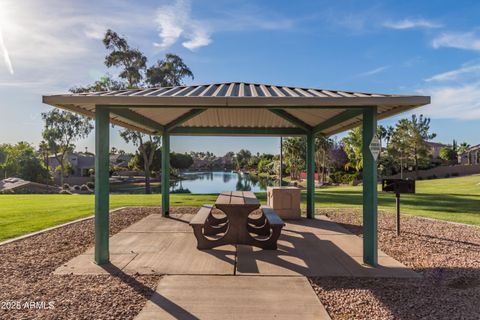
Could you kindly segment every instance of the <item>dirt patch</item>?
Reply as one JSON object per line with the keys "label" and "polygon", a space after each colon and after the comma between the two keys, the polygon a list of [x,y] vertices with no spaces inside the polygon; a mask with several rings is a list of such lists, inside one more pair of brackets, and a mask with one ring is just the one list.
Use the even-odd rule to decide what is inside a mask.
{"label": "dirt patch", "polygon": [[[480,241],[480,228],[407,216],[402,216],[402,233],[400,237],[395,236],[395,215],[379,212],[379,246],[381,250],[423,275],[423,279],[416,280],[343,278],[311,278],[312,284],[320,299],[333,319],[478,319],[480,314]],[[361,215],[359,210],[343,209],[320,210],[319,214],[325,214],[357,235],[362,236]]]}
{"label": "dirt patch", "polygon": [[[0,246],[0,281],[1,285],[0,296],[0,319],[73,319],[131,319],[143,308],[144,304],[151,296],[160,277],[156,276],[131,276],[118,272],[114,274],[93,276],[53,275],[55,269],[72,258],[82,253],[94,244],[94,227],[93,220],[86,220],[15,242]],[[145,217],[153,213],[160,214],[160,208],[131,208],[117,211],[111,214],[110,225],[110,236]],[[172,213],[178,210],[173,208]]]}

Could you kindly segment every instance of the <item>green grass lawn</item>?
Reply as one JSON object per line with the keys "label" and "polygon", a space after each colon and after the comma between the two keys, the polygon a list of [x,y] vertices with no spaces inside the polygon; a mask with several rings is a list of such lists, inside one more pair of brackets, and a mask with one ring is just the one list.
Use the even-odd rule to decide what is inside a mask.
{"label": "green grass lawn", "polygon": [[[91,215],[94,208],[94,195],[0,195],[0,241]],[[406,214],[471,224],[480,225],[480,175],[465,177],[417,181],[417,195],[402,195],[402,214]],[[337,208],[362,207],[362,187],[340,186],[317,189],[316,196],[316,208]],[[110,198],[110,208],[115,208],[127,206],[161,206],[161,195],[128,195],[112,194]],[[198,206],[205,203],[214,203],[216,195],[171,194],[171,206]],[[386,209],[393,212],[395,205],[395,195],[379,193],[379,203],[380,209]],[[258,198],[263,202],[267,201],[265,193],[257,193]],[[305,193],[303,193],[302,205],[305,206]]]}

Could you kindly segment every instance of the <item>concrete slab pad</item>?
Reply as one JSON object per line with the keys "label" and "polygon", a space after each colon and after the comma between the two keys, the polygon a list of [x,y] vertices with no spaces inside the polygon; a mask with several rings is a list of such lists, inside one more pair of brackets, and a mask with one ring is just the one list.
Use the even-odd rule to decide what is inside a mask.
{"label": "concrete slab pad", "polygon": [[271,275],[294,276],[350,276],[350,272],[345,268],[332,256],[332,252],[338,251],[330,240],[322,240],[312,234],[307,234],[300,237],[296,233],[283,232],[278,242],[278,250],[264,250],[257,248],[242,245],[237,247],[237,263],[236,274],[241,275]]}
{"label": "concrete slab pad", "polygon": [[198,250],[196,240],[193,234],[189,233],[177,233],[173,234],[163,233],[157,233],[158,237],[158,241],[166,243],[165,247],[157,251],[143,252],[139,252],[138,256],[125,267],[126,273],[155,274],[203,274],[230,275],[234,274],[235,258],[235,246],[223,246],[210,250]]}
{"label": "concrete slab pad", "polygon": [[134,224],[127,228],[121,231],[121,233],[126,232],[193,232],[191,226],[190,228],[189,223],[193,215],[189,214],[173,214],[169,217],[164,217],[159,214],[152,214]]}
{"label": "concrete slab pad", "polygon": [[278,250],[263,250],[247,246],[237,246],[237,275],[274,275],[335,276],[404,277],[416,277],[417,274],[379,250],[378,254],[382,267],[376,268],[371,268],[362,265],[363,243],[361,238],[351,234],[343,234],[335,233],[323,234],[303,232],[299,226],[296,231],[283,231],[278,243]]}
{"label": "concrete slab pad", "polygon": [[351,234],[348,230],[336,223],[332,221],[326,216],[322,215],[323,216],[316,216],[315,219],[310,219],[302,218],[298,220],[285,220],[286,226],[281,230],[307,232],[315,234]]}
{"label": "concrete slab pad", "polygon": [[[115,254],[137,253],[158,252],[163,250],[180,236],[176,236],[183,233],[146,233],[120,232],[110,238],[110,253]],[[84,254],[94,254],[94,247],[90,247]]]}
{"label": "concrete slab pad", "polygon": [[74,258],[67,263],[61,266],[54,271],[54,274],[75,274],[79,275],[96,274],[107,274],[121,270],[131,261],[136,257],[136,254],[111,254],[110,259],[111,263],[104,266],[100,266],[95,263],[93,255],[89,254],[83,254]]}
{"label": "concrete slab pad", "polygon": [[222,277],[208,276],[167,276],[161,279],[151,300],[147,302],[144,308],[135,319],[139,320],[148,319],[208,319],[212,320],[235,319],[301,319],[305,320],[312,319],[320,320],[325,319],[330,319],[325,309],[318,299],[307,279],[300,277],[244,277],[226,276]]}

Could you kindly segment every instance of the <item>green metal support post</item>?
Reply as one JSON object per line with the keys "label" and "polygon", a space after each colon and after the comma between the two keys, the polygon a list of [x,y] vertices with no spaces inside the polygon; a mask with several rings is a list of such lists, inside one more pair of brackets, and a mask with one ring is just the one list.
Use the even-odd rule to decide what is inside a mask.
{"label": "green metal support post", "polygon": [[100,265],[109,263],[109,110],[105,108],[101,108],[97,106],[95,113],[95,195],[95,262]]}
{"label": "green metal support post", "polygon": [[162,216],[169,216],[169,189],[170,167],[170,134],[164,130],[162,137],[162,171],[161,182],[162,204]]}
{"label": "green metal support post", "polygon": [[376,267],[378,263],[377,250],[377,164],[370,150],[369,146],[377,130],[377,107],[375,106],[364,110],[363,115],[363,174],[363,263]]}
{"label": "green metal support post", "polygon": [[307,134],[307,147],[306,160],[307,182],[307,218],[312,219],[315,217],[315,139],[314,134],[311,132]]}

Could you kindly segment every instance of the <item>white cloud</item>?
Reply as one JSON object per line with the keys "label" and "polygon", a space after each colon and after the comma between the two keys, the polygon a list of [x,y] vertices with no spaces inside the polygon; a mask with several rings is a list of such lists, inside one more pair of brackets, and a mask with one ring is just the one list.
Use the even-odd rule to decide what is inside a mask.
{"label": "white cloud", "polygon": [[419,93],[429,95],[432,97],[432,102],[429,106],[422,108],[422,113],[423,112],[433,118],[446,118],[468,120],[480,120],[480,82],[475,82],[475,83],[453,86],[441,86],[420,90]]}
{"label": "white cloud", "polygon": [[437,81],[448,81],[457,80],[466,75],[476,75],[480,74],[480,64],[476,64],[478,65],[466,65],[461,67],[461,68],[438,74],[426,79],[424,80],[428,82]]}
{"label": "white cloud", "polygon": [[191,16],[191,6],[189,1],[183,0],[177,0],[174,4],[161,6],[158,10],[155,22],[157,23],[159,31],[159,37],[163,40],[159,43],[155,43],[153,44],[161,49],[167,49],[177,42],[181,36],[189,40],[183,42],[182,44],[186,49],[193,50],[211,43],[210,32],[206,23],[202,21],[193,19]]}
{"label": "white cloud", "polygon": [[232,6],[227,10],[215,8],[210,18],[202,20],[192,17],[191,0],[176,0],[173,4],[163,5],[158,8],[155,21],[158,27],[160,42],[154,43],[155,46],[163,50],[167,49],[176,43],[181,39],[184,47],[192,51],[210,44],[214,33],[256,30],[285,30],[294,27],[294,21],[264,10],[254,5],[246,5],[241,2],[236,6]]}
{"label": "white cloud", "polygon": [[427,79],[428,87],[418,91],[422,94],[431,95],[432,99],[431,105],[424,108],[432,118],[448,118],[470,120],[480,120],[480,83],[478,75],[480,74],[480,64],[468,63],[457,69],[435,75]]}
{"label": "white cloud", "polygon": [[480,51],[480,37],[473,32],[457,33],[450,32],[441,34],[432,41],[432,46],[435,48],[448,47],[460,49],[469,50]]}
{"label": "white cloud", "polygon": [[391,66],[382,66],[377,68],[358,74],[359,77],[362,77],[374,75],[382,72],[390,67]]}
{"label": "white cloud", "polygon": [[442,25],[429,20],[423,19],[409,19],[407,18],[402,20],[385,22],[383,26],[388,28],[400,30],[408,29],[421,28],[425,28],[429,29],[434,28],[438,28],[442,27]]}

